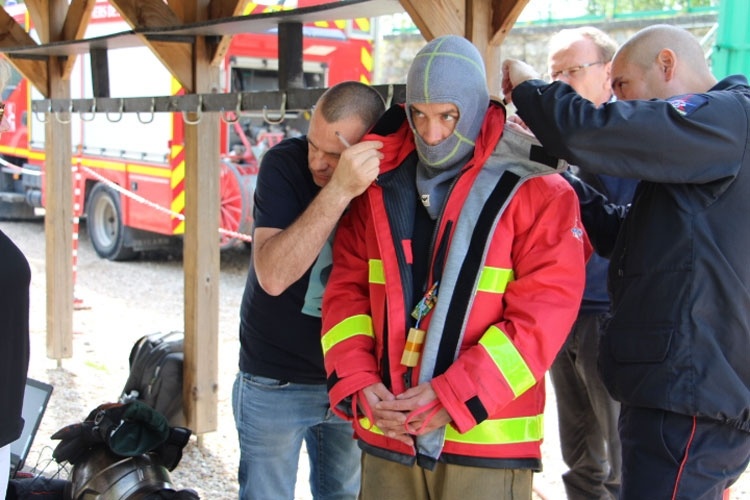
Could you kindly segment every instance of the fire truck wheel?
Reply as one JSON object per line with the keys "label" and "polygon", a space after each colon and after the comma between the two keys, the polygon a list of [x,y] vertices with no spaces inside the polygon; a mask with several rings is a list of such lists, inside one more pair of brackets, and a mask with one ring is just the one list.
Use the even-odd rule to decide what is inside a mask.
{"label": "fire truck wheel", "polygon": [[123,225],[122,214],[119,196],[115,191],[100,182],[94,186],[89,195],[87,206],[87,226],[90,239],[98,256],[109,260],[118,261],[131,260],[139,254],[131,247],[124,245],[128,238],[129,229]]}
{"label": "fire truck wheel", "polygon": [[[228,161],[222,161],[220,169],[220,195],[221,199],[220,214],[220,228],[241,234],[250,233],[252,222],[252,208],[255,176],[243,170],[241,166]],[[220,249],[225,250],[234,246],[238,238],[221,232],[220,239]]]}

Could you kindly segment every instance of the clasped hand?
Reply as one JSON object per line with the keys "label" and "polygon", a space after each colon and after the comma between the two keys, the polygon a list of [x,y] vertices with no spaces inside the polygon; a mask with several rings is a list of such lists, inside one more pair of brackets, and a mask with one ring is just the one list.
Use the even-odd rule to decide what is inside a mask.
{"label": "clasped hand", "polygon": [[396,397],[381,382],[362,389],[362,393],[372,412],[373,423],[388,437],[399,440],[409,445],[413,445],[413,436],[426,434],[449,423],[451,419],[447,411],[441,405],[430,383],[426,382],[409,389]]}

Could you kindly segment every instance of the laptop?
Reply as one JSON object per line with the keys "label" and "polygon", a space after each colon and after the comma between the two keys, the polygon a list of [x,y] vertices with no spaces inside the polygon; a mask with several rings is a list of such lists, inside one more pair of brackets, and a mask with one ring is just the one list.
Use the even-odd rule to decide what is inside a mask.
{"label": "laptop", "polygon": [[24,426],[20,437],[15,441],[11,443],[10,472],[10,477],[13,478],[17,472],[21,470],[29,453],[34,438],[37,432],[51,395],[53,389],[52,385],[33,379],[27,378],[24,396],[22,412],[22,416],[24,420]]}

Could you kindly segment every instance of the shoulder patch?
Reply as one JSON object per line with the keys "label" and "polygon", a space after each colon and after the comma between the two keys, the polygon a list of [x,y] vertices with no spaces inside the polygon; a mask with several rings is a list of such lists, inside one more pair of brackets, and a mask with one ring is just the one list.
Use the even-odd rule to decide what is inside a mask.
{"label": "shoulder patch", "polygon": [[684,116],[688,116],[703,105],[708,102],[708,98],[702,94],[687,94],[689,95],[684,95],[672,97],[668,101],[678,113]]}

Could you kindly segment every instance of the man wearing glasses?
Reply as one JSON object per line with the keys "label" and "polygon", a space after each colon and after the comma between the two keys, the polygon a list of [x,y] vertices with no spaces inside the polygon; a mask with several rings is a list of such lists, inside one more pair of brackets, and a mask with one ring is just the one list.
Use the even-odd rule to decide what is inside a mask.
{"label": "man wearing glasses", "polygon": [[[589,499],[605,500],[619,497],[621,466],[621,448],[617,430],[619,404],[612,399],[602,381],[597,368],[598,345],[604,323],[608,320],[610,307],[606,284],[606,278],[609,261],[595,253],[586,266],[586,287],[577,319],[565,344],[551,368],[550,375],[556,394],[562,458],[569,469],[563,476],[568,500]],[[561,30],[550,39],[548,61],[549,78],[553,81],[562,81],[568,84],[580,95],[598,106],[613,99],[610,74],[613,56],[617,48],[616,42],[598,28],[589,27]],[[572,172],[616,203],[623,205],[630,203],[637,181],[581,171],[576,167],[571,167]]]}

